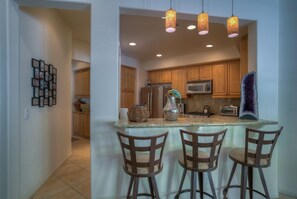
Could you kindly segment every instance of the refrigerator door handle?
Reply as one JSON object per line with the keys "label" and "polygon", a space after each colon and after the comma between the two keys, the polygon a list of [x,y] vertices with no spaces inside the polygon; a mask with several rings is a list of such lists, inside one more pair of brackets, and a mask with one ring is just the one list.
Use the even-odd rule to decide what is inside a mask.
{"label": "refrigerator door handle", "polygon": [[150,114],[150,116],[152,116],[152,112],[153,108],[152,105],[153,107],[152,101],[153,97],[153,93],[151,91],[149,95],[150,96],[149,100],[150,104],[149,108]]}

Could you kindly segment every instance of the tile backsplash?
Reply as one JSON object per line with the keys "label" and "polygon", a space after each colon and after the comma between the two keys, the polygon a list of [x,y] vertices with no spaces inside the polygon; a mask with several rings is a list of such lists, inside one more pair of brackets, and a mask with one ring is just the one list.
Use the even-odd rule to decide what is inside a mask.
{"label": "tile backsplash", "polygon": [[211,109],[211,111],[215,113],[215,114],[219,114],[220,112],[220,106],[225,105],[229,105],[240,106],[240,99],[227,98],[223,99],[218,99],[212,98],[212,95],[210,94],[200,94],[198,95],[192,95],[187,97],[189,98],[183,100],[186,106],[186,112],[188,112],[199,111],[199,112],[203,111],[204,104],[205,105],[209,105]]}

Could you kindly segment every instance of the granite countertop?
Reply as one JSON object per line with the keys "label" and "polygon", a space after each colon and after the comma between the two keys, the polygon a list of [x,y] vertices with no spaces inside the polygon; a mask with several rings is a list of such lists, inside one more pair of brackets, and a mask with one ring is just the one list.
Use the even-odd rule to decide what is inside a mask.
{"label": "granite countertop", "polygon": [[136,122],[124,121],[120,120],[115,123],[115,127],[122,128],[153,128],[180,127],[201,126],[230,126],[251,125],[255,125],[257,126],[279,124],[275,121],[263,120],[257,120],[239,119],[238,117],[218,116],[212,116],[210,117],[188,118],[180,118],[179,117],[177,121],[167,121],[163,119],[165,118],[149,118],[147,122]]}

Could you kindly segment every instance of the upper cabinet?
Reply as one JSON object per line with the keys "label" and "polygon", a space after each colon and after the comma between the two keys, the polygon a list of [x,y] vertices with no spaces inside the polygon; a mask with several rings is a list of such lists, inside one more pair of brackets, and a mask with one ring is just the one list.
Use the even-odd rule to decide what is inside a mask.
{"label": "upper cabinet", "polygon": [[244,75],[248,73],[248,35],[246,35],[242,37],[240,43],[240,53],[241,57],[240,62],[240,79],[242,79]]}
{"label": "upper cabinet", "polygon": [[74,87],[74,95],[77,96],[89,96],[90,94],[90,69],[85,69],[81,70],[75,71],[74,76],[74,82],[75,80]]}
{"label": "upper cabinet", "polygon": [[121,68],[121,103],[120,107],[123,108],[129,108],[133,105],[135,104],[135,98],[136,76],[136,69],[134,68],[123,66]]}
{"label": "upper cabinet", "polygon": [[148,78],[151,84],[152,82],[152,84],[159,83],[170,83],[172,79],[171,69],[169,70],[165,70],[149,71],[148,74]]}
{"label": "upper cabinet", "polygon": [[211,80],[212,78],[212,65],[204,65],[200,66],[195,66],[187,67],[187,80],[188,82],[192,81],[207,80]]}
{"label": "upper cabinet", "polygon": [[186,90],[187,76],[187,69],[185,68],[181,68],[179,69],[173,69],[172,72],[172,87],[173,89],[177,89],[180,93],[182,98],[187,98]]}
{"label": "upper cabinet", "polygon": [[240,98],[240,79],[241,81],[240,74],[240,62],[238,61],[229,61],[231,62],[218,63],[213,65],[213,98]]}

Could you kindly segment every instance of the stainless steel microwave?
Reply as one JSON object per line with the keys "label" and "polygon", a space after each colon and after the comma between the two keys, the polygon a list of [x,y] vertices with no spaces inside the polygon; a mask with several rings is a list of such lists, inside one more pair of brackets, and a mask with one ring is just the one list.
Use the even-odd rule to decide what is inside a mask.
{"label": "stainless steel microwave", "polygon": [[186,90],[187,88],[187,94],[203,94],[212,93],[212,81],[210,80],[205,80],[207,81],[202,81],[187,83]]}

